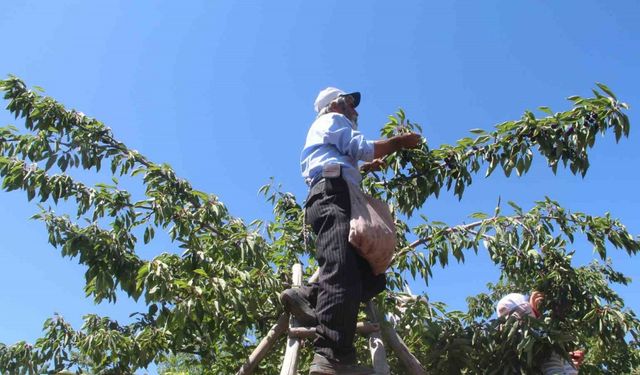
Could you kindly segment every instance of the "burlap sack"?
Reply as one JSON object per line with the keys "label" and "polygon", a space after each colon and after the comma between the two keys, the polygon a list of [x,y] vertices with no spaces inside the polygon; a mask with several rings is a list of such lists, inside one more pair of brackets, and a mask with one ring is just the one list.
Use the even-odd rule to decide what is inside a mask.
{"label": "burlap sack", "polygon": [[377,199],[363,193],[359,187],[350,183],[346,183],[349,187],[351,214],[349,238],[349,242],[354,246],[360,255],[368,261],[375,275],[384,273],[389,266],[393,256],[396,244],[395,227],[391,213],[387,204]]}

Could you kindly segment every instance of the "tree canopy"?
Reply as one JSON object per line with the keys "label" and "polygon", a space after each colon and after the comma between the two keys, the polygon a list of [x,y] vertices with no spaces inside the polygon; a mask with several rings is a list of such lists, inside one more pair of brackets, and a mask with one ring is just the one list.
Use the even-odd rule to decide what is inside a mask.
{"label": "tree canopy", "polygon": [[[116,302],[117,292],[144,301],[148,309],[132,313],[129,323],[94,315],[85,315],[83,327],[73,327],[58,315],[45,320],[42,338],[33,343],[0,344],[0,371],[12,373],[54,373],[67,370],[97,373],[129,373],[155,362],[190,367],[209,374],[234,373],[282,311],[276,296],[291,283],[290,266],[301,261],[309,275],[315,269],[313,240],[305,244],[301,204],[296,197],[271,184],[259,189],[273,205],[273,220],[247,223],[231,214],[215,195],[196,190],[168,165],[156,163],[116,139],[112,130],[100,121],[63,106],[37,88],[30,90],[19,78],[11,76],[0,83],[8,109],[24,125],[0,127],[0,175],[4,191],[22,190],[29,201],[40,202],[34,218],[44,223],[51,245],[86,267],[84,291],[96,302]],[[472,129],[472,137],[463,138],[454,145],[403,151],[388,156],[386,169],[363,179],[364,190],[387,201],[394,210],[399,244],[389,276],[389,290],[375,300],[380,309],[397,317],[396,330],[429,373],[537,373],[541,360],[554,351],[563,355],[576,348],[588,349],[581,373],[630,373],[640,366],[639,336],[640,321],[613,289],[614,284],[628,285],[630,279],[614,269],[607,256],[610,250],[623,251],[633,257],[640,249],[640,240],[611,215],[597,216],[568,210],[544,195],[529,211],[510,201],[508,210],[500,202],[493,213],[471,213],[474,222],[452,226],[429,220],[411,228],[405,219],[418,213],[428,199],[450,190],[460,199],[478,173],[490,176],[499,166],[506,176],[527,174],[536,153],[543,157],[554,172],[561,166],[584,177],[590,167],[588,154],[601,133],[619,140],[630,133],[627,106],[601,83],[590,98],[571,96],[571,109],[556,113],[542,106],[543,118],[526,111],[519,120],[503,122],[490,130]],[[442,303],[405,293],[408,282],[428,284],[435,266],[446,267],[452,259],[463,262],[470,252],[486,251],[500,272],[499,280],[489,285],[486,293],[468,297],[468,311],[451,311]],[[540,290],[546,295],[543,319],[492,319],[495,304],[502,295],[512,291]],[[595,249],[600,259],[586,266],[573,266],[570,245],[581,235]],[[144,259],[137,254],[143,246],[153,246],[157,231],[167,232],[175,251]],[[383,137],[421,129],[399,110],[380,131]],[[88,186],[72,174],[73,169],[108,177],[112,181]],[[262,373],[276,373],[282,353],[274,353],[261,364]],[[120,178],[143,185],[142,197],[121,186]],[[58,214],[53,209],[63,204],[74,209],[74,214]],[[402,374],[402,367],[392,366],[394,373]]]}

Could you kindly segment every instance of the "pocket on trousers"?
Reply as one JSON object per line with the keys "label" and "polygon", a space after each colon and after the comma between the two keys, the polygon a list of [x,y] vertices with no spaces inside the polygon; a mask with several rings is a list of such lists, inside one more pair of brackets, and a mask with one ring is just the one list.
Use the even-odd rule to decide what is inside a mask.
{"label": "pocket on trousers", "polygon": [[342,178],[338,177],[336,178],[329,178],[325,179],[325,194],[330,195],[335,195],[349,190],[345,182]]}

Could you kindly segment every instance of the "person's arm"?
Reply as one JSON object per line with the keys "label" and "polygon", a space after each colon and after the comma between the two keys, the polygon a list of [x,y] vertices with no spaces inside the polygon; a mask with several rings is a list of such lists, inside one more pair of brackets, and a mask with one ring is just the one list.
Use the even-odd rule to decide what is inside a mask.
{"label": "person's arm", "polygon": [[530,301],[529,302],[532,308],[535,317],[538,318],[541,316],[541,311],[542,303],[544,299],[544,294],[541,292],[537,291],[533,291],[530,297]]}
{"label": "person's arm", "polygon": [[569,352],[573,367],[577,370],[579,370],[584,360],[585,353],[581,350],[574,350],[576,351]]}
{"label": "person's arm", "polygon": [[385,167],[385,162],[381,159],[375,159],[370,162],[366,162],[361,165],[360,168],[361,171],[366,173],[379,171],[380,170]]}
{"label": "person's arm", "polygon": [[404,149],[409,149],[416,148],[420,145],[422,138],[419,134],[413,133],[398,135],[388,139],[375,141],[374,144],[374,159],[382,158],[394,152]]}
{"label": "person's arm", "polygon": [[358,131],[353,129],[348,119],[341,115],[335,115],[333,116],[324,116],[318,121],[321,121],[318,128],[322,135],[323,143],[334,145],[340,153],[348,155],[358,160],[370,162],[376,159],[379,159],[401,149],[418,148],[422,141],[422,137],[419,134],[413,133],[398,135],[388,139],[373,141],[366,140],[362,134]]}
{"label": "person's arm", "polygon": [[383,140],[374,141],[374,158],[371,162],[367,162],[361,165],[360,170],[367,173],[378,171],[385,167],[385,163],[382,158],[387,155],[398,150],[408,148],[415,148],[419,146],[422,140],[421,136],[414,133],[407,134],[398,136]]}

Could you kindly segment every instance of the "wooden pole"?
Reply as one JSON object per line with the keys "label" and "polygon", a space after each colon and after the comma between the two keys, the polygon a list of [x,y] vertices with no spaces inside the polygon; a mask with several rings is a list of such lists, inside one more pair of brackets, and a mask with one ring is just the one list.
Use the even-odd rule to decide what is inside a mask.
{"label": "wooden pole", "polygon": [[[374,331],[369,336],[369,347],[370,349],[373,367],[376,375],[390,375],[390,369],[387,361],[386,352],[380,331]],[[375,323],[379,323],[378,313],[372,301],[367,303],[365,311],[370,322]]]}
{"label": "wooden pole", "polygon": [[236,374],[237,375],[248,375],[253,374],[259,363],[266,355],[268,352],[274,345],[279,337],[286,332],[287,332],[289,319],[289,314],[283,313],[279,318],[276,323],[253,351],[247,360]]}
{"label": "wooden pole", "polygon": [[[281,369],[280,375],[297,375],[298,357],[300,346],[300,339],[291,335],[290,334],[287,340],[287,345],[283,362]],[[302,264],[294,264],[292,271],[293,275],[292,279],[293,283],[293,287],[300,287],[302,284]],[[294,328],[298,327],[298,323],[293,316],[290,319],[290,327]]]}
{"label": "wooden pole", "polygon": [[[380,323],[381,331],[386,341],[390,348],[397,356],[399,360],[404,366],[408,375],[427,375],[427,372],[415,356],[410,351],[402,339],[391,325],[385,324],[381,321]],[[377,316],[381,316],[373,303],[371,303],[371,308]]]}
{"label": "wooden pole", "polygon": [[308,278],[308,283],[310,284],[316,282],[317,282],[318,278],[319,278],[320,270],[318,267],[309,279]]}
{"label": "wooden pole", "polygon": [[[281,335],[287,332],[290,318],[288,313],[283,313],[279,318],[275,324],[254,350],[236,374],[237,375],[249,375],[253,373],[257,367],[259,363],[271,349],[279,337]],[[319,276],[319,267],[309,279],[308,282],[311,283],[316,282]],[[301,277],[301,265],[298,264],[300,272],[300,279]],[[295,273],[294,275],[294,284],[295,282]],[[296,268],[294,265],[294,272]]]}
{"label": "wooden pole", "polygon": [[[316,327],[291,327],[289,330],[289,336],[304,339],[310,339],[315,338],[316,331]],[[380,331],[380,326],[377,324],[366,322],[357,322],[356,332],[363,336],[369,336],[373,332]]]}

